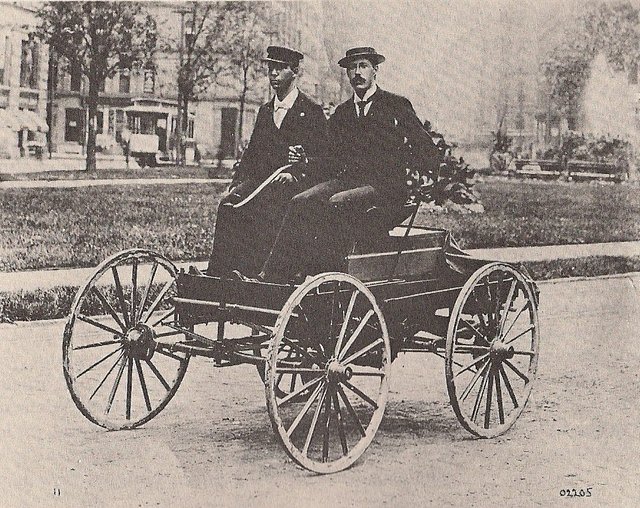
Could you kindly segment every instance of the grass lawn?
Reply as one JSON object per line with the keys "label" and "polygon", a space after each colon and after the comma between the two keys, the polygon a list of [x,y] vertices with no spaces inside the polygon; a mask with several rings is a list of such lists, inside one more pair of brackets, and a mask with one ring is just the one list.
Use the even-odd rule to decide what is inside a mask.
{"label": "grass lawn", "polygon": [[[158,251],[174,261],[207,259],[212,241],[216,210],[224,184],[209,183],[159,186],[118,186],[78,188],[0,189],[0,271],[10,271],[59,267],[94,266],[110,254],[132,247],[145,247]],[[487,211],[483,215],[422,211],[417,223],[450,229],[463,248],[589,243],[640,239],[640,188],[633,185],[610,185],[489,179],[476,185]]]}

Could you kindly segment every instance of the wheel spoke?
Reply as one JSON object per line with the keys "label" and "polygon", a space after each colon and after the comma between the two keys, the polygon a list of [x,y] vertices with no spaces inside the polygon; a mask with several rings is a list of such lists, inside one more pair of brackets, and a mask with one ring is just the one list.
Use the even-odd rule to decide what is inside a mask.
{"label": "wheel spoke", "polygon": [[108,354],[84,370],[79,374],[76,376],[76,380],[82,376],[86,373],[94,368],[115,354],[119,351],[122,351],[122,348],[118,348]]}
{"label": "wheel spoke", "polygon": [[127,363],[128,357],[123,356],[116,378],[113,385],[107,402],[107,406],[105,410],[105,414],[109,413],[116,395],[122,376],[125,367]]}
{"label": "wheel spoke", "polygon": [[149,326],[154,327],[155,327],[160,324],[164,324],[163,321],[172,315],[175,314],[175,308],[171,308],[168,312],[163,315],[156,321]]}
{"label": "wheel spoke", "polygon": [[307,456],[309,447],[311,443],[314,434],[318,419],[320,414],[327,394],[328,389],[325,385],[323,388],[311,422],[306,438],[304,446],[302,451],[305,456]]}
{"label": "wheel spoke", "polygon": [[337,296],[339,292],[339,282],[334,282],[333,286],[334,286],[332,294],[331,307],[329,329],[329,335],[328,335],[330,342],[335,336],[334,331],[335,327],[337,314],[336,310]]}
{"label": "wheel spoke", "polygon": [[511,399],[514,406],[514,408],[518,408],[519,406],[516,396],[507,375],[502,365],[499,367],[499,371],[503,378],[505,386],[509,394]]}
{"label": "wheel spoke", "polygon": [[[331,417],[331,396],[327,396],[324,403],[325,409],[325,423],[323,437],[322,458],[322,462],[327,462],[328,458],[329,446],[329,436]],[[331,387],[327,387],[327,392],[331,391],[332,393],[335,392],[335,389],[331,390]]]}
{"label": "wheel spoke", "polygon": [[365,347],[349,356],[349,357],[341,362],[343,365],[347,365],[352,362],[356,359],[362,356],[367,353],[374,348],[380,345],[384,345],[384,341],[381,337]]}
{"label": "wheel spoke", "polygon": [[473,409],[471,419],[475,422],[479,411],[486,387],[488,378],[489,376],[488,371],[490,371],[490,362],[488,362],[486,372],[483,376],[476,400]]}
{"label": "wheel spoke", "polygon": [[132,264],[132,277],[131,300],[131,314],[132,324],[135,325],[138,312],[137,311],[137,300],[136,296],[137,292],[137,283],[138,263],[138,259],[133,257]]}
{"label": "wheel spoke", "polygon": [[370,309],[365,315],[354,332],[338,355],[338,360],[341,360],[349,349],[357,339],[359,335],[362,331],[366,325],[368,321],[374,314],[374,310]]}
{"label": "wheel spoke", "polygon": [[378,409],[378,406],[376,402],[355,386],[350,383],[346,380],[343,384],[362,399],[368,403],[376,409]]}
{"label": "wheel spoke", "polygon": [[174,280],[169,280],[163,287],[159,293],[154,301],[143,315],[141,319],[141,323],[146,323],[155,310],[158,305],[162,302],[162,300],[166,294],[172,287],[174,283]]}
{"label": "wheel spoke", "polygon": [[319,396],[325,392],[325,387],[321,383],[314,391],[309,398],[300,412],[292,423],[288,430],[286,431],[289,438],[296,429],[302,420],[309,410],[313,403]]}
{"label": "wheel spoke", "polygon": [[505,306],[503,312],[501,316],[500,324],[496,334],[497,337],[501,337],[506,321],[507,316],[509,312],[510,307],[514,297],[515,291],[517,284],[517,280],[513,279],[510,287],[509,292],[505,301]]}
{"label": "wheel spoke", "polygon": [[131,321],[126,304],[124,296],[123,288],[121,283],[116,264],[112,268],[112,273],[115,285],[117,298],[120,303],[121,310],[126,326],[129,327],[131,326]]}
{"label": "wheel spoke", "polygon": [[477,358],[471,363],[466,366],[460,370],[452,377],[456,377],[477,365],[479,363],[485,360],[489,355],[489,353],[487,353]]}
{"label": "wheel spoke", "polygon": [[93,398],[104,383],[108,377],[118,364],[123,357],[125,353],[122,349],[120,355],[105,375],[94,391],[89,398],[89,400],[93,399]]}
{"label": "wheel spoke", "polygon": [[152,360],[145,360],[145,361],[155,375],[167,391],[170,391],[170,387],[155,365],[150,361]]}
{"label": "wheel spoke", "polygon": [[146,287],[144,292],[141,298],[140,305],[137,315],[135,317],[136,321],[140,320],[141,317],[152,287],[156,272],[159,265],[156,261],[152,266],[148,284]]}
{"label": "wheel spoke", "polygon": [[91,289],[92,293],[99,299],[103,306],[109,313],[113,317],[117,324],[121,327],[123,332],[126,328],[126,327],[111,304],[108,301],[97,287],[94,285]]}
{"label": "wheel spoke", "polygon": [[85,349],[105,346],[109,345],[120,344],[123,342],[119,340],[105,340],[107,341],[103,341],[95,343],[79,346],[73,347],[73,350],[81,350]]}
{"label": "wheel spoke", "polygon": [[514,337],[509,340],[505,342],[505,344],[509,344],[513,342],[522,336],[534,330],[536,326],[532,325],[531,326]]}
{"label": "wheel spoke", "polygon": [[460,321],[470,329],[475,335],[488,342],[490,342],[490,339],[477,330],[474,325],[465,319],[461,317]]}
{"label": "wheel spoke", "polygon": [[500,380],[499,371],[496,369],[494,369],[494,375],[496,395],[498,410],[499,421],[501,425],[504,424],[504,411],[502,399],[502,394]]}
{"label": "wheel spoke", "polygon": [[323,380],[323,377],[319,377],[304,384],[295,392],[290,393],[279,401],[278,406],[281,407],[289,401],[294,398],[298,396],[306,390]]}
{"label": "wheel spoke", "polygon": [[336,388],[345,405],[347,409],[362,437],[366,437],[366,433],[359,418],[358,418],[357,414],[348,399],[346,394],[340,385],[337,385]]}
{"label": "wheel spoke", "polygon": [[490,424],[490,414],[493,391],[494,367],[490,367],[488,375],[488,383],[486,403],[485,409],[484,422],[484,428],[489,428]]}
{"label": "wheel spoke", "polygon": [[113,334],[120,337],[124,337],[121,331],[119,331],[82,314],[78,314],[77,317],[80,320],[95,327],[103,330]]}
{"label": "wheel spoke", "polygon": [[532,357],[536,355],[537,353],[534,351],[528,351],[518,350],[514,350],[513,353],[515,355],[527,356]]}
{"label": "wheel spoke", "polygon": [[318,362],[319,360],[316,353],[315,355],[307,349],[306,349],[287,337],[282,337],[282,341],[289,345],[292,349],[299,353],[302,356],[308,358],[314,362]]}
{"label": "wheel spoke", "polygon": [[339,398],[338,400],[337,390],[334,390],[332,394],[333,405],[335,409],[338,426],[339,435],[342,448],[343,456],[346,456],[348,453],[348,447],[344,427],[343,415],[339,403]]}
{"label": "wheel spoke", "polygon": [[486,334],[487,332],[488,334],[488,328],[489,328],[488,324],[485,320],[484,313],[479,311],[482,309],[479,301],[475,289],[471,292],[477,307],[478,311],[477,315],[481,325]]}
{"label": "wheel spoke", "polygon": [[528,300],[524,306],[520,309],[518,313],[514,319],[510,324],[507,330],[503,333],[500,336],[502,340],[506,337],[524,311],[528,309],[531,304],[532,303]]}
{"label": "wheel spoke", "polygon": [[336,345],[334,354],[337,356],[340,350],[341,345],[348,327],[358,294],[358,291],[354,291],[351,296],[344,318],[338,338]]}
{"label": "wheel spoke", "polygon": [[126,406],[126,419],[130,421],[131,415],[131,408],[132,388],[133,366],[133,359],[129,356],[127,364],[128,371],[127,374],[127,383]]}
{"label": "wheel spoke", "polygon": [[508,360],[504,360],[504,363],[514,371],[520,378],[524,380],[525,383],[529,383],[529,378]]}
{"label": "wheel spoke", "polygon": [[147,410],[149,413],[152,409],[146,384],[141,363],[139,359],[135,359],[136,367],[141,387]]}
{"label": "wheel spoke", "polygon": [[477,370],[472,379],[467,386],[461,395],[459,400],[463,401],[466,399],[473,389],[482,375],[488,368],[490,364],[488,360],[481,368]]}

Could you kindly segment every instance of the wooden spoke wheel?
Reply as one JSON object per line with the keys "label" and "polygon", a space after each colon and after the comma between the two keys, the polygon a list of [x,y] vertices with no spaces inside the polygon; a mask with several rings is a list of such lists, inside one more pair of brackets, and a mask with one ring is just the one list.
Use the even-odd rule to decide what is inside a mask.
{"label": "wooden spoke wheel", "polygon": [[175,310],[170,300],[175,294],[176,268],[171,262],[156,253],[140,249],[132,249],[117,254],[101,263],[92,277],[77,293],[65,328],[63,340],[63,364],[65,378],[74,403],[86,418],[98,425],[112,430],[134,428],[150,420],[162,410],[175,394],[186,372],[189,359],[188,355],[170,350],[172,343],[183,338],[183,334],[166,325],[175,320]]}
{"label": "wooden spoke wheel", "polygon": [[273,338],[267,355],[265,388],[268,409],[274,430],[289,456],[302,467],[320,473],[331,473],[343,470],[355,462],[371,443],[383,416],[388,393],[388,368],[390,356],[390,344],[386,323],[372,293],[356,278],[342,273],[325,273],[308,280],[297,288],[286,303],[275,325]]}
{"label": "wooden spoke wheel", "polygon": [[491,263],[477,270],[464,285],[453,307],[449,323],[446,341],[445,374],[451,404],[461,424],[470,432],[480,437],[494,437],[507,431],[515,422],[525,407],[535,378],[538,358],[539,329],[537,307],[537,297],[530,281],[521,273],[509,265],[501,263]]}

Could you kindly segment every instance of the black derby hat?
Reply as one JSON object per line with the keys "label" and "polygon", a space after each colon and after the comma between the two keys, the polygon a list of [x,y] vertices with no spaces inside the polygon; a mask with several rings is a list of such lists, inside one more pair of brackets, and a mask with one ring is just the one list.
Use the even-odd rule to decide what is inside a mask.
{"label": "black derby hat", "polygon": [[263,62],[272,62],[288,64],[295,66],[304,58],[303,54],[292,49],[280,46],[269,46],[267,49],[267,57],[263,58]]}
{"label": "black derby hat", "polygon": [[356,47],[346,51],[346,56],[339,60],[338,64],[342,67],[346,67],[348,63],[356,59],[365,58],[371,61],[373,65],[377,65],[385,61],[385,57],[381,54],[377,53],[373,47]]}

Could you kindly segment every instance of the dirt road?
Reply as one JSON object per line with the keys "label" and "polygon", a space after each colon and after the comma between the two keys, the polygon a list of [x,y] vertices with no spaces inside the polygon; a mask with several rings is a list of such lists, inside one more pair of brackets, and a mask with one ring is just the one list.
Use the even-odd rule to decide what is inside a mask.
{"label": "dirt road", "polygon": [[[458,425],[446,395],[443,362],[438,358],[403,355],[392,365],[391,398],[382,424],[371,447],[351,469],[335,475],[317,476],[300,469],[288,460],[274,438],[265,406],[263,389],[254,367],[216,369],[204,359],[194,359],[176,397],[158,417],[136,431],[107,432],[91,424],[76,410],[65,388],[61,365],[61,322],[29,326],[2,325],[0,332],[3,381],[0,391],[0,506],[428,506],[486,506],[497,502],[505,506],[550,506],[587,504],[595,506],[633,506],[640,497],[638,474],[640,442],[640,414],[639,281],[637,277],[542,285],[542,345],[538,378],[527,409],[513,429],[495,440],[474,439]],[[563,498],[560,491],[584,489],[585,498]]]}

